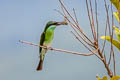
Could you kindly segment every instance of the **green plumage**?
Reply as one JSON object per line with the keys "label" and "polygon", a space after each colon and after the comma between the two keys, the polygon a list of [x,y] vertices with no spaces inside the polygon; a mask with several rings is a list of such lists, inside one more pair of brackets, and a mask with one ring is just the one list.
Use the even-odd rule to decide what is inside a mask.
{"label": "green plumage", "polygon": [[[60,25],[64,24],[63,25],[68,23],[62,22],[49,21],[46,26],[43,33],[41,34],[40,41],[40,45],[47,46],[48,47],[49,45],[50,47],[54,36],[54,31],[56,27],[56,26]],[[45,55],[47,51],[48,50],[40,47],[39,50],[40,56],[40,60],[39,64],[37,68],[37,70],[42,70],[42,67]]]}
{"label": "green plumage", "polygon": [[[53,25],[51,26],[44,32],[43,33],[41,36],[40,45],[48,46],[52,46],[51,45],[54,35],[54,29],[57,27]],[[40,51],[39,52],[41,56],[40,57],[43,61],[44,59],[44,57],[47,51],[46,49],[40,47]]]}

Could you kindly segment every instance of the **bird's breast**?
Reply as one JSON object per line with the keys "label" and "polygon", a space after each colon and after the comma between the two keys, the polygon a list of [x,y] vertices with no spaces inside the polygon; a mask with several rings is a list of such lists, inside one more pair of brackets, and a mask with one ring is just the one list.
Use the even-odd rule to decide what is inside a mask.
{"label": "bird's breast", "polygon": [[46,31],[45,36],[45,42],[50,43],[52,42],[54,35],[54,31],[48,30],[50,31]]}

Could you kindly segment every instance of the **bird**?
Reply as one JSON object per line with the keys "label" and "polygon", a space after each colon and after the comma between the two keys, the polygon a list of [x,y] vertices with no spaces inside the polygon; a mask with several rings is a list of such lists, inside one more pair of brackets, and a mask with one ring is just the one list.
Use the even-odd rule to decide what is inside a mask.
{"label": "bird", "polygon": [[[54,31],[57,26],[63,25],[67,25],[67,22],[65,21],[58,22],[54,21],[49,21],[46,25],[46,26],[43,32],[40,37],[40,45],[43,46],[50,47],[53,39],[54,37]],[[36,70],[39,71],[43,70],[42,69],[43,63],[45,56],[46,52],[47,54],[48,49],[40,47],[39,48],[40,60]]]}

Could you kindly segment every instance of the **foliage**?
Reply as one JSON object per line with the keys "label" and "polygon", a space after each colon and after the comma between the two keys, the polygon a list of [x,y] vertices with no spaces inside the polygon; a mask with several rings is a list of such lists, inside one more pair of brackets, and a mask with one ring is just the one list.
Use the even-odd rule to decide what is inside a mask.
{"label": "foliage", "polygon": [[[111,80],[119,80],[120,78],[120,76],[113,76],[113,77],[109,79]],[[101,79],[98,75],[97,78],[97,80],[108,80],[107,76],[105,76]]]}
{"label": "foliage", "polygon": [[[113,26],[113,29],[116,31],[114,32],[117,38],[117,40],[113,39],[113,36],[102,36],[99,38],[103,39],[107,40],[107,41],[112,43],[119,51],[120,49],[120,30],[115,26]],[[119,24],[120,22],[120,0],[110,0],[112,4],[116,7],[117,11],[118,12],[113,12],[113,14],[118,22]],[[119,80],[120,78],[120,76],[118,76],[114,75],[111,79],[110,77],[110,80]],[[108,80],[109,79],[105,76],[101,79],[98,77],[100,76],[97,76],[97,80]]]}
{"label": "foliage", "polygon": [[[115,34],[118,40],[118,41],[113,39],[113,37],[109,36],[102,36],[101,39],[104,39],[110,42],[112,42],[113,45],[120,50],[120,30],[115,26],[112,27],[115,29]],[[119,12],[113,12],[114,15],[117,21],[120,22],[119,9],[120,11],[120,1],[118,0],[109,0],[113,3],[111,4],[115,4],[114,5],[118,11]]]}
{"label": "foliage", "polygon": [[118,0],[110,0],[112,4],[116,7],[117,10],[120,10],[120,1]]}
{"label": "foliage", "polygon": [[[106,39],[107,41],[112,42],[112,44],[120,50],[120,43],[117,41],[113,39],[109,36],[101,36],[101,39]],[[112,40],[113,41],[111,41],[111,40]]]}
{"label": "foliage", "polygon": [[114,15],[117,21],[120,22],[119,16],[119,12],[113,12]]}

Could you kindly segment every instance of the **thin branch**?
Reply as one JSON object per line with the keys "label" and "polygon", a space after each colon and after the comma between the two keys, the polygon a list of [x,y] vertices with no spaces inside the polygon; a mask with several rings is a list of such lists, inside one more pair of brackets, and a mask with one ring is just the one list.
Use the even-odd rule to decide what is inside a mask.
{"label": "thin branch", "polygon": [[93,26],[92,25],[92,21],[91,20],[89,8],[88,4],[88,0],[86,0],[86,4],[87,8],[88,17],[90,24],[92,33],[93,39],[94,37],[94,32],[92,28]]}
{"label": "thin branch", "polygon": [[[87,41],[86,40],[86,39],[79,34],[77,33],[78,36],[87,44],[91,47],[93,47],[95,46]],[[77,23],[78,24],[76,24],[79,29],[80,30],[81,30],[80,26],[78,22],[78,21],[75,10],[73,7],[74,16]],[[75,39],[79,38],[75,35],[75,34],[73,35],[78,38]],[[79,40],[83,45],[82,41],[80,41],[80,38]],[[73,32],[72,31],[72,33],[73,33]]]}
{"label": "thin branch", "polygon": [[[84,37],[83,37],[77,32],[77,30],[75,29],[77,27],[75,26],[76,24],[74,24],[71,22],[66,15],[62,7],[62,11],[63,11],[63,13],[58,10],[55,9],[55,11],[56,11],[61,14],[62,16],[64,16],[66,20],[69,22],[72,28],[74,29],[75,32],[77,33],[78,36],[86,43],[91,47],[92,46],[92,47],[95,47],[93,46],[94,45],[86,41]],[[85,36],[82,30],[80,29],[80,27],[79,27],[79,23],[78,23],[77,16],[76,16],[75,10],[73,9],[74,15],[78,26],[77,26],[82,34],[83,35]],[[74,27],[73,27],[74,26]],[[75,27],[75,28],[74,27]],[[80,42],[81,42],[81,41]]]}
{"label": "thin branch", "polygon": [[44,46],[30,42],[21,40],[18,41],[25,44],[27,44],[40,47],[50,50],[52,50],[62,52],[73,54],[78,55],[85,56],[89,56],[94,55],[97,51],[97,49],[92,51],[92,53],[81,53],[73,51],[72,51],[61,49],[54,48],[50,47]]}
{"label": "thin branch", "polygon": [[80,30],[80,27],[76,14],[74,7],[73,10],[74,15],[77,25],[77,26]]}
{"label": "thin branch", "polygon": [[[77,31],[74,27],[77,27],[69,20],[68,17],[67,18],[65,13],[62,7],[62,11],[63,11],[63,13],[60,11],[59,10],[55,9],[55,11],[56,11],[66,18],[65,19],[69,22],[72,28],[74,29],[75,32],[77,33],[78,36],[80,37],[84,42],[86,42],[87,44],[91,46],[94,46],[86,41]],[[77,23],[78,23],[78,25],[79,25],[75,11],[75,9],[73,8],[74,15]],[[80,41],[80,39],[74,34],[77,40],[80,41],[83,44],[82,41]],[[79,29],[81,28],[78,26]],[[84,45],[86,47],[86,45]],[[73,27],[74,26],[74,27]],[[81,31],[82,32],[82,31]]]}
{"label": "thin branch", "polygon": [[98,14],[97,9],[97,1],[95,0],[95,7],[96,19],[97,31],[97,42],[100,43],[98,42],[99,38],[99,24],[98,21],[99,23],[98,18],[97,12]]}
{"label": "thin branch", "polygon": [[[72,26],[72,29],[73,27],[76,27],[74,28],[75,31],[75,28],[80,31],[80,32],[92,44],[94,43],[87,37],[87,35],[85,35],[85,33],[83,33],[83,31],[81,29],[79,29],[80,27],[78,28],[78,25],[75,19],[72,16],[69,12],[64,5],[61,0],[58,1],[60,2],[62,9],[64,13],[66,15],[65,12],[68,14],[69,17],[70,17],[75,24],[74,24],[69,19],[67,19],[70,24],[74,25]],[[65,12],[64,12],[65,9]],[[67,17],[67,16],[66,16]]]}
{"label": "thin branch", "polygon": [[106,12],[107,20],[109,30],[109,34],[111,37],[111,31],[109,18],[109,12],[108,14],[109,5],[107,8],[107,5],[106,0],[104,0]]}
{"label": "thin branch", "polygon": [[116,76],[116,64],[115,57],[115,53],[113,51],[113,62],[114,72],[114,76]]}
{"label": "thin branch", "polygon": [[[78,42],[79,41],[92,53],[94,52],[84,44],[72,31],[72,33],[76,38],[77,40],[78,38]],[[93,55],[97,56],[100,60],[104,60],[96,54]],[[97,48],[97,50],[98,50],[98,49]]]}
{"label": "thin branch", "polygon": [[[110,55],[108,63],[109,66],[111,62],[112,53],[113,49],[112,45],[112,41],[111,42],[111,48]],[[111,38],[112,36],[111,41],[112,39],[113,41],[113,26],[112,28],[112,33]],[[112,27],[113,25],[114,25],[113,20],[113,15],[112,13]],[[111,5],[111,12],[113,13],[112,7],[112,2]]]}
{"label": "thin branch", "polygon": [[93,11],[92,4],[91,0],[90,1],[90,7],[91,11],[92,23],[91,22],[92,26],[92,29],[95,42],[96,42],[96,33],[95,29],[94,20]]}
{"label": "thin branch", "polygon": [[[106,39],[104,39],[103,47],[101,52],[102,52],[103,54],[104,50],[106,43]],[[106,37],[107,29],[107,19],[106,21],[105,31],[105,35]]]}
{"label": "thin branch", "polygon": [[[71,31],[71,32],[79,42],[81,42],[85,48],[89,50],[91,53],[92,50],[85,44],[79,39],[81,38],[82,40],[82,37],[78,38],[80,37],[77,37],[77,35]],[[93,45],[89,44],[87,44],[91,46]]]}
{"label": "thin branch", "polygon": [[[85,42],[86,42],[89,46],[95,47],[91,44],[86,41],[85,39],[78,33],[74,27],[77,27],[70,21],[67,16],[67,18],[65,13],[62,7],[63,14],[61,11],[57,10],[56,8],[55,11],[56,11],[61,14],[62,16],[64,16],[65,19],[69,22],[72,28],[74,29],[75,32],[77,33],[78,36]],[[76,21],[78,23],[79,26],[79,23],[78,23],[77,16],[76,16],[75,9],[73,8],[74,16],[75,16]],[[80,41],[80,39],[78,39],[78,37],[76,39],[78,39],[78,41],[80,41],[83,44],[82,41]],[[78,26],[79,29],[81,28]],[[76,35],[75,36],[76,37]],[[74,26],[74,27],[73,26]],[[81,31],[82,32],[82,31]],[[85,47],[86,47],[86,46]]]}
{"label": "thin branch", "polygon": [[53,9],[61,15],[65,17],[63,13],[56,9]]}
{"label": "thin branch", "polygon": [[[112,43],[111,46],[111,52],[113,55],[113,64],[114,72],[114,76],[116,76],[116,66],[115,55]],[[114,20],[113,15],[112,13],[112,27],[114,24]],[[111,2],[111,12],[113,13],[112,4]],[[112,28],[112,40],[113,38],[113,29],[114,31],[113,26]],[[120,17],[119,16],[119,18],[120,18]]]}
{"label": "thin branch", "polygon": [[[110,56],[109,60],[108,65],[110,64],[112,55],[114,51],[113,48],[112,42],[113,38],[113,29],[114,31],[113,24],[114,26],[113,18],[113,14],[112,15],[112,28],[111,41],[111,47],[110,52]],[[113,13],[112,7],[112,2],[111,5],[111,13]],[[114,74],[115,74],[115,73],[114,72]]]}
{"label": "thin branch", "polygon": [[[110,35],[110,37],[113,37],[113,34],[111,35],[111,27],[110,27],[109,14],[108,13],[109,6],[107,6],[106,0],[104,0],[105,9],[106,9],[107,23],[108,23],[109,35]],[[112,71],[109,69],[109,71],[108,71],[108,75],[111,77],[113,76],[113,74]],[[111,38],[111,48],[112,48],[112,38]],[[111,54],[111,51],[110,51],[110,54]],[[107,64],[107,66],[110,66]],[[109,67],[108,67],[109,68]]]}

